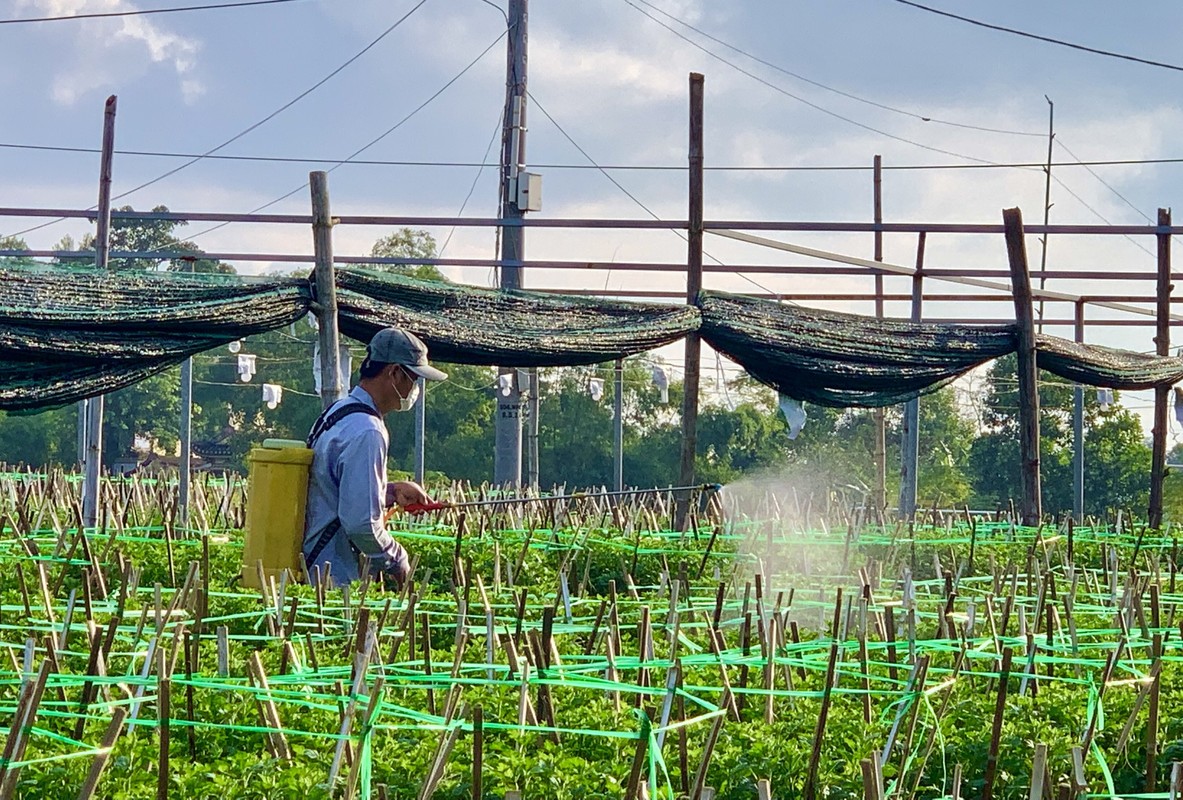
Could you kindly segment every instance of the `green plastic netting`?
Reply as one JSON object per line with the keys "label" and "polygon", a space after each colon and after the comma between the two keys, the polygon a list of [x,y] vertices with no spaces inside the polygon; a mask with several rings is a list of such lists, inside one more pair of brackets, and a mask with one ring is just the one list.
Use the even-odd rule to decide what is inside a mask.
{"label": "green plastic netting", "polygon": [[787,395],[800,400],[836,407],[878,407],[898,403],[939,387],[976,366],[1015,350],[1015,333],[1011,327],[907,322],[811,309],[725,293],[705,291],[698,296],[703,315],[702,335],[706,341],[742,366],[753,377]]}
{"label": "green plastic netting", "polygon": [[310,296],[307,280],[287,278],[258,280],[221,275],[196,275],[43,267],[0,270],[0,409],[17,410],[56,405],[126,387],[190,356],[245,336],[287,325],[307,313]]}
{"label": "green plastic netting", "polygon": [[394,325],[410,330],[427,342],[432,358],[447,362],[527,367],[577,365],[599,363],[651,350],[675,341],[699,327],[700,313],[696,307],[593,300],[589,298],[520,291],[499,291],[350,269],[337,272],[339,323],[342,333],[365,342],[380,328]]}

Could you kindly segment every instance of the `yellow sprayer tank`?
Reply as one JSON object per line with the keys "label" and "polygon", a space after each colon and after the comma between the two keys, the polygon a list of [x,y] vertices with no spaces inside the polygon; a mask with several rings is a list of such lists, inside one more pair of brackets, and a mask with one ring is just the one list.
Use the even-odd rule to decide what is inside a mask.
{"label": "yellow sprayer tank", "polygon": [[299,441],[268,439],[261,447],[253,448],[248,458],[250,484],[246,515],[246,529],[242,569],[242,586],[260,589],[258,565],[261,561],[264,579],[269,581],[273,576],[278,581],[283,570],[288,569],[293,577],[302,578],[299,559],[303,537],[310,467],[314,452]]}

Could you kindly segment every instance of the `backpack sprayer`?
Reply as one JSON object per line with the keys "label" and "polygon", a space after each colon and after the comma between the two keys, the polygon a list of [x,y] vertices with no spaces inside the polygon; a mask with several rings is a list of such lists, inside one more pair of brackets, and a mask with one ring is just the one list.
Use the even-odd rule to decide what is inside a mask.
{"label": "backpack sprayer", "polygon": [[[244,587],[260,589],[263,581],[278,580],[285,569],[298,579],[303,579],[301,563],[309,476],[313,453],[302,441],[267,439],[261,447],[253,448],[248,456],[249,478],[241,583]],[[574,500],[695,490],[714,492],[723,488],[718,484],[699,485],[638,490],[595,492],[578,492],[561,495],[503,498],[456,503],[432,502],[392,507],[385,515],[386,522],[400,510],[409,514],[420,514],[435,511],[523,503]]]}

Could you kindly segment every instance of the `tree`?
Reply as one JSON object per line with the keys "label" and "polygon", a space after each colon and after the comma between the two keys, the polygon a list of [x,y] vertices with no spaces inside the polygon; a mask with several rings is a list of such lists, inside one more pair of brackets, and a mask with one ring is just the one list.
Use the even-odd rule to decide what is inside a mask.
{"label": "tree", "polygon": [[0,412],[0,463],[12,465],[24,464],[37,468],[52,464],[69,464],[76,461],[77,441],[76,415],[71,407],[63,407],[32,413]]}
{"label": "tree", "polygon": [[[376,241],[371,250],[371,256],[385,258],[411,258],[434,259],[437,254],[437,245],[433,236],[427,231],[404,227]],[[436,266],[429,264],[393,264],[375,263],[367,265],[373,269],[390,272],[425,280],[444,281],[448,280]]]}
{"label": "tree", "polygon": [[[1142,438],[1137,416],[1121,406],[1119,393],[1107,408],[1102,407],[1093,391],[1085,391],[1085,512],[1098,515],[1117,509],[1144,508],[1147,500],[1151,451]],[[982,434],[973,443],[970,456],[975,506],[1002,506],[1020,493],[1018,396],[1014,355],[997,360],[987,373],[987,389],[982,416]],[[1042,504],[1045,512],[1071,511],[1073,503],[1072,438],[1073,383],[1041,371],[1039,384],[1040,404],[1040,447]]]}
{"label": "tree", "polygon": [[[35,266],[37,262],[31,257],[26,256],[0,256],[0,268],[15,268]],[[27,250],[28,246],[24,240],[18,237],[12,236],[0,236],[0,250]]]}
{"label": "tree", "polygon": [[[213,259],[201,258],[202,250],[193,242],[180,239],[175,232],[189,223],[182,220],[146,220],[113,218],[111,224],[109,240],[111,251],[157,252],[182,253],[187,255],[178,258],[143,257],[133,258],[114,258],[109,260],[109,269],[151,271],[160,270],[185,272],[235,274],[234,266]],[[70,236],[64,237],[53,249],[63,251],[95,251],[95,235],[87,233],[77,245]],[[57,263],[70,266],[91,266],[94,258],[73,256],[58,256]],[[170,210],[162,204],[151,209],[156,213],[166,213]],[[135,208],[123,205],[117,211],[130,212]]]}

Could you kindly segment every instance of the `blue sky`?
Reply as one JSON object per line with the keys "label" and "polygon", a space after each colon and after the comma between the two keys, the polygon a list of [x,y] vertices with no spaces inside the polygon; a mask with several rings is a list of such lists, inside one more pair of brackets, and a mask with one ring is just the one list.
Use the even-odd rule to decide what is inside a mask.
{"label": "blue sky", "polygon": [[[1084,53],[966,25],[888,0],[791,2],[648,0],[670,18],[636,0],[590,0],[580,3],[534,0],[530,18],[530,89],[537,100],[596,162],[621,165],[684,165],[688,71],[705,73],[707,165],[867,165],[880,153],[886,166],[967,164],[971,161],[934,150],[997,162],[1037,162],[1046,158],[1047,96],[1056,102],[1057,160],[1179,158],[1183,73]],[[0,26],[0,88],[8,112],[0,117],[0,143],[98,147],[104,98],[119,95],[118,149],[201,153],[245,129],[316,83],[413,8],[413,0],[305,0],[282,5],[177,14]],[[221,152],[231,154],[342,159],[404,118],[492,45],[490,50],[446,91],[365,154],[374,159],[480,162],[498,125],[504,90],[504,17],[483,0],[429,0],[384,39],[316,91]],[[973,3],[931,0],[944,10],[1090,46],[1168,62],[1176,62],[1183,7],[1173,3],[1017,2]],[[1021,206],[1029,222],[1042,216],[1044,178],[1039,170],[963,169],[887,172],[883,190],[886,221],[999,222],[1002,207]],[[707,180],[707,218],[870,220],[871,175],[865,171],[709,173]],[[456,215],[472,189],[464,214],[491,217],[498,197],[494,169],[344,165],[329,178],[335,213]],[[1174,201],[1183,164],[1056,169],[1053,223],[1140,223]],[[140,209],[163,203],[176,210],[250,211],[300,186],[315,165],[202,161],[124,200]],[[97,156],[0,148],[0,206],[87,207],[96,201]],[[685,245],[669,233],[530,231],[526,250],[531,258],[680,261]],[[544,168],[544,217],[644,217],[648,214],[597,171]],[[1153,255],[1122,238],[1081,238],[1050,241],[1049,265],[1109,272],[1153,269]],[[228,226],[196,239],[208,250],[305,253],[311,249],[311,234],[297,227]],[[612,176],[656,215],[675,218],[685,215],[684,173],[621,171]],[[1006,266],[1002,237],[929,237],[927,266]],[[165,0],[8,0],[0,5],[0,19],[168,6]],[[670,275],[568,272],[526,275],[528,287],[663,288],[678,282]],[[587,161],[536,107],[529,110],[528,163],[582,165]],[[123,192],[179,164],[177,159],[117,156],[114,189]],[[756,276],[770,291],[860,291],[870,279]],[[775,71],[703,37],[677,19],[805,78],[878,104],[958,125],[929,122],[861,102]],[[726,262],[807,263],[800,259],[711,238],[707,250]],[[785,241],[870,257],[870,235],[783,235]],[[486,258],[495,254],[492,232],[461,229],[450,239],[449,255]],[[1148,351],[1152,331],[1111,328],[1089,333],[1096,342]],[[337,252],[363,254],[383,230],[337,228]],[[1068,282],[1048,287],[1064,291],[1149,292],[1148,284]],[[29,245],[42,248],[87,227],[70,221],[28,234]],[[932,313],[946,316],[1005,315],[1009,307],[933,304]],[[909,265],[915,254],[914,236],[887,236],[886,259]],[[782,90],[775,90],[679,38],[638,11],[637,5],[696,43]],[[737,276],[712,275],[707,286],[743,292],[756,286]],[[306,189],[271,210],[307,212]],[[457,280],[487,284],[488,270],[452,270]],[[3,220],[0,233],[12,233],[36,221]],[[829,304],[866,313],[866,304]],[[990,133],[973,127],[1035,134]],[[907,291],[902,279],[887,290]]]}

